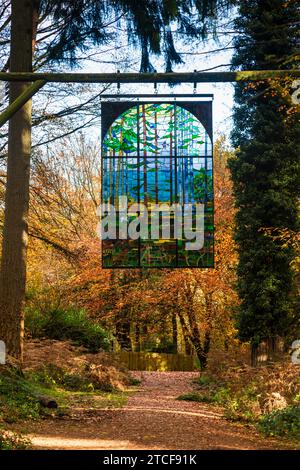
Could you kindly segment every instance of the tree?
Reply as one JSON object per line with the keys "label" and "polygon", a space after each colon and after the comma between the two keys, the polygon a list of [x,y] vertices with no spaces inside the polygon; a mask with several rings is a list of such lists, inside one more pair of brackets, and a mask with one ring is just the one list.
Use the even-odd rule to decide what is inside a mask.
{"label": "tree", "polygon": [[187,345],[192,345],[198,357],[201,369],[205,370],[212,345],[226,349],[230,341],[236,333],[233,325],[232,310],[237,304],[237,297],[234,288],[235,278],[236,256],[233,238],[233,225],[234,215],[232,187],[229,171],[227,167],[227,163],[233,152],[228,151],[222,138],[216,142],[214,150],[214,195],[216,216],[215,221],[216,228],[215,241],[215,269],[203,270],[179,270],[175,272],[167,273],[164,277],[164,281],[168,287],[165,294],[165,304],[170,298],[175,307]]}
{"label": "tree", "polygon": [[[237,208],[236,225],[236,240],[239,254],[238,275],[238,290],[241,302],[237,318],[238,336],[243,341],[250,341],[252,346],[252,364],[256,365],[256,353],[259,343],[264,340],[271,342],[278,336],[286,335],[293,322],[296,313],[293,311],[291,262],[294,256],[293,248],[267,235],[264,228],[298,230],[297,202],[300,186],[299,170],[300,138],[299,110],[291,112],[291,101],[289,93],[282,93],[283,89],[289,89],[292,83],[278,80],[274,82],[263,82],[246,86],[238,84],[235,87],[234,129],[231,137],[237,150],[237,156],[230,162]],[[299,66],[297,51],[299,47],[299,21],[300,17],[299,2],[292,0],[256,0],[250,3],[242,0],[239,4],[238,16],[235,22],[235,28],[240,32],[234,42],[235,52],[232,63],[234,68],[251,70],[268,69],[287,69]]]}
{"label": "tree", "polygon": [[71,304],[82,307],[95,319],[112,332],[121,347],[127,349],[172,352],[185,350],[189,355],[193,349],[197,350],[201,365],[205,367],[211,349],[223,350],[234,343],[234,331],[232,319],[232,306],[237,303],[234,288],[236,256],[232,239],[233,221],[233,204],[232,187],[227,162],[232,153],[225,145],[223,137],[216,142],[214,152],[216,229],[215,250],[215,270],[127,270],[103,270],[99,261],[99,243],[95,231],[95,212],[98,205],[100,179],[98,162],[99,148],[92,145],[82,137],[66,139],[50,153],[34,155],[34,162],[31,180],[31,194],[29,226],[28,289],[29,297],[28,308],[46,309],[53,305],[67,306]]}
{"label": "tree", "polygon": [[[9,131],[7,178],[5,205],[5,212],[0,282],[0,306],[2,327],[1,332],[1,339],[5,341],[9,353],[17,357],[21,357],[22,353],[23,321],[23,307],[26,277],[27,224],[29,198],[29,177],[31,142],[31,101],[28,101],[21,110],[17,112],[10,122]],[[11,45],[10,60],[10,71],[27,72],[32,72],[32,51],[34,3],[27,0],[12,0],[12,7]],[[25,83],[11,83],[10,88],[10,101],[13,102],[29,85]]]}
{"label": "tree", "polygon": [[[76,51],[87,47],[92,44],[101,44],[110,39],[103,26],[103,22],[113,13],[126,17],[128,35],[138,38],[142,53],[141,71],[153,70],[149,59],[149,50],[159,55],[164,51],[166,67],[170,71],[172,64],[180,63],[181,59],[176,51],[170,26],[173,22],[177,22],[182,31],[189,37],[206,36],[206,20],[215,18],[217,9],[224,1],[213,0],[200,2],[193,0],[187,2],[182,0],[146,1],[137,2],[132,0],[112,0],[108,2],[87,0],[72,1],[42,0],[11,0],[11,28],[10,71],[27,72],[32,71],[32,50],[35,45],[36,30],[40,15],[52,22],[63,24],[57,36],[49,47],[47,55],[49,60],[56,61],[70,60],[72,64],[76,65]],[[23,304],[26,280],[26,262],[29,188],[31,139],[31,102],[29,101],[10,121],[9,136],[7,181],[0,284],[0,312],[2,328],[1,337],[5,340],[8,352],[18,358],[22,359]],[[10,86],[10,99],[14,100],[27,85],[13,82]]]}
{"label": "tree", "polygon": [[235,4],[234,0],[205,0],[201,1],[193,0],[154,0],[150,2],[146,0],[111,0],[104,2],[100,0],[79,0],[75,3],[71,0],[42,0],[41,5],[42,14],[51,15],[54,23],[63,21],[63,27],[58,37],[48,48],[49,60],[63,61],[67,58],[72,65],[76,64],[76,57],[77,49],[86,50],[91,43],[100,44],[107,42],[111,37],[111,32],[107,32],[103,26],[108,19],[118,19],[120,24],[126,29],[129,39],[138,46],[141,53],[141,59],[140,72],[153,72],[154,68],[150,61],[150,54],[164,55],[166,71],[171,71],[172,66],[182,62],[181,56],[176,52],[174,34],[170,27],[177,24],[177,31],[183,34],[188,38],[205,38],[209,31],[213,31],[218,17],[218,13],[224,12],[230,5]]}

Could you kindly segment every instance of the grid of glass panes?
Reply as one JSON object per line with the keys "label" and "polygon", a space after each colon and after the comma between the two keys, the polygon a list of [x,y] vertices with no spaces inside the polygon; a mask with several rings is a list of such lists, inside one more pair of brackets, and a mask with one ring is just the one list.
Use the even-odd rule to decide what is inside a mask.
{"label": "grid of glass panes", "polygon": [[[102,240],[102,253],[103,267],[209,267],[213,266],[213,185],[212,162],[212,144],[209,135],[199,120],[182,106],[172,103],[137,104],[121,114],[110,127],[104,137],[102,145],[102,201],[118,206],[118,197],[126,195],[129,203],[143,203],[149,210],[149,239],[127,240]],[[199,251],[185,250],[186,241],[184,237],[154,240],[150,238],[151,222],[151,208],[156,204],[194,204],[198,202],[205,204],[205,246]],[[162,227],[164,223],[163,215],[160,222]],[[131,216],[129,223],[135,217]]]}

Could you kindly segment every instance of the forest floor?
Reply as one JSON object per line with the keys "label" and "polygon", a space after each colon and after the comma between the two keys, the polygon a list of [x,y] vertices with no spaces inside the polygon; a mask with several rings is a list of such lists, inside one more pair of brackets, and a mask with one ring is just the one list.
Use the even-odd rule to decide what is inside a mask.
{"label": "forest floor", "polygon": [[200,374],[196,372],[137,372],[133,375],[141,381],[141,385],[129,393],[129,399],[123,407],[108,409],[89,406],[83,402],[72,408],[71,413],[67,416],[46,419],[41,421],[26,423],[26,434],[31,439],[34,449],[69,450],[127,450],[138,449],[155,450],[174,449],[178,450],[193,449],[197,450],[208,449],[248,450],[269,449],[294,449],[293,445],[274,439],[267,439],[263,437],[252,427],[230,422],[222,416],[222,409],[209,404],[175,400],[179,395],[192,391],[194,387],[192,381]]}

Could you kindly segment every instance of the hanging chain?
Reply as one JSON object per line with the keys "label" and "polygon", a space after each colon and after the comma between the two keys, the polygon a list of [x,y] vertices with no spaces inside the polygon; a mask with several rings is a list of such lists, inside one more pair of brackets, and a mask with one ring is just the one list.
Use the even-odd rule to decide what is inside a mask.
{"label": "hanging chain", "polygon": [[[158,93],[158,88],[156,79],[154,79],[154,84],[153,82],[154,88],[154,95],[157,95]],[[156,78],[157,73],[155,72],[154,74]]]}
{"label": "hanging chain", "polygon": [[[120,82],[117,82],[117,98],[119,102],[120,99]],[[117,70],[117,74],[120,74],[120,70]]]}
{"label": "hanging chain", "polygon": [[[194,83],[193,94],[196,95],[197,91],[197,83],[195,79]],[[194,70],[194,74],[198,73],[197,72],[197,70]]]}

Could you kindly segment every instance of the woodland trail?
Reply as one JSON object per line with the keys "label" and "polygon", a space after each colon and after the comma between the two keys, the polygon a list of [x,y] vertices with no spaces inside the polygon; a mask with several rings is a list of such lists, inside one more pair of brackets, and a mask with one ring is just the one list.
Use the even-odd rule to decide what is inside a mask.
{"label": "woodland trail", "polygon": [[291,447],[277,440],[264,438],[251,428],[226,421],[222,416],[222,410],[211,405],[193,402],[176,401],[176,397],[193,389],[192,380],[199,375],[193,372],[138,372],[133,375],[142,380],[141,386],[129,398],[126,407],[115,409],[88,409],[74,410],[74,415],[63,419],[47,420],[37,423],[30,431],[30,436],[35,449],[96,450],[130,450],[135,449],[158,450],[185,450],[189,449],[198,450],[222,449],[235,450],[282,449]]}

